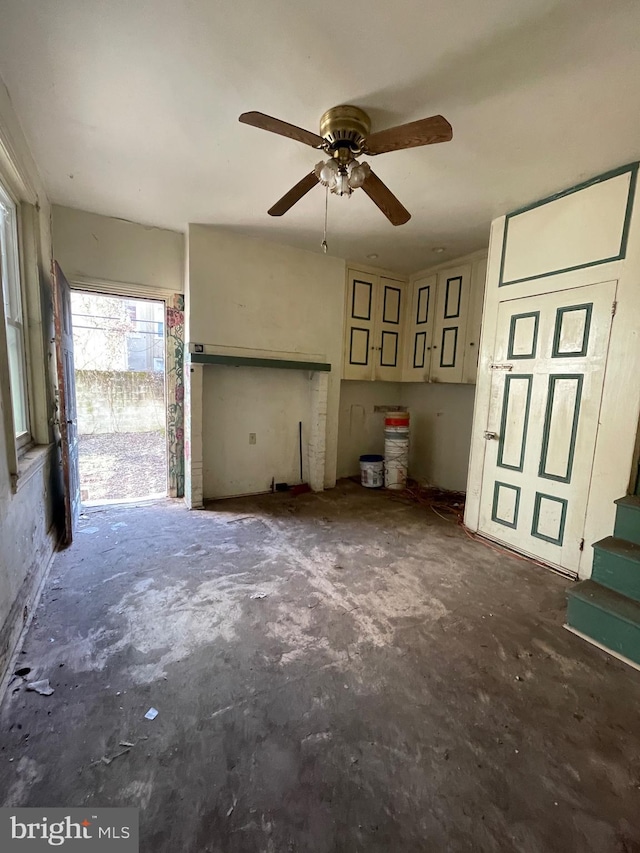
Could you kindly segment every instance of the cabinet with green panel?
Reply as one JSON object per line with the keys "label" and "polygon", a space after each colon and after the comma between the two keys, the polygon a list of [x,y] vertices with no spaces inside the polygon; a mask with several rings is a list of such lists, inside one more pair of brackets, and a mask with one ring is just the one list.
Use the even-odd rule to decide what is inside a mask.
{"label": "cabinet with green panel", "polygon": [[405,296],[406,280],[351,267],[348,272],[345,314],[345,330],[343,379],[401,381],[403,372],[402,358],[404,343]]}
{"label": "cabinet with green panel", "polygon": [[456,263],[412,276],[409,287],[410,312],[407,320],[403,380],[414,381],[475,384],[487,255],[471,256],[466,263]]}

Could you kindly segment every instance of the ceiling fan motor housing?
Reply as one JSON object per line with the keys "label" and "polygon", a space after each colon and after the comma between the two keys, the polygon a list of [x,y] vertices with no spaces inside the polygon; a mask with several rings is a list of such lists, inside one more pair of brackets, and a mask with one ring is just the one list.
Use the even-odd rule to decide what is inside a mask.
{"label": "ceiling fan motor housing", "polygon": [[332,153],[338,152],[342,149],[346,149],[353,155],[358,155],[363,149],[366,139],[370,132],[371,124],[369,117],[364,111],[357,107],[350,105],[340,105],[327,110],[320,119],[320,134],[327,143],[327,150]]}

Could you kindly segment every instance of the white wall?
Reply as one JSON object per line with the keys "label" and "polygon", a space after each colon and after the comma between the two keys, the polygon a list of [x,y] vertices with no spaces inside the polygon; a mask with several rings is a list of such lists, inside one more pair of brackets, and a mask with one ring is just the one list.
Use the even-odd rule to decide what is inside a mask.
{"label": "white wall", "polygon": [[53,209],[53,231],[55,256],[69,281],[86,279],[93,281],[119,282],[178,293],[184,290],[184,234],[169,230],[146,226],[128,221],[55,205]]}
{"label": "white wall", "polygon": [[[332,487],[336,478],[339,398],[343,340],[345,265],[342,260],[238,235],[210,226],[190,225],[188,241],[188,282],[186,290],[186,339],[188,343],[202,343],[210,351],[304,360],[308,356],[331,364],[327,408],[325,486]],[[257,422],[267,422],[274,413],[267,401],[269,388],[280,396],[285,383],[292,389],[289,404],[296,414],[307,404],[305,387],[296,371],[281,370],[276,380],[272,370],[261,368],[242,378],[242,394],[255,401],[253,415]],[[221,408],[214,412],[210,398],[215,377],[210,366],[204,366],[202,455],[211,461],[211,453],[215,451],[216,427],[212,422],[217,418],[228,419],[233,407],[229,399],[218,401]],[[225,464],[243,467],[249,448],[247,435],[234,449]],[[281,465],[286,469],[286,456],[272,455],[269,447],[269,466]],[[300,417],[296,415],[291,419],[296,425]],[[250,432],[243,424],[243,433]]]}
{"label": "white wall", "polygon": [[[203,484],[205,497],[214,498],[269,491],[272,479],[292,485],[300,482],[299,448],[299,421],[303,422],[303,480],[308,480],[307,448],[309,437],[310,381],[308,372],[277,369],[218,366],[210,365],[203,372],[203,423],[207,434],[203,447]],[[253,446],[249,440],[250,433],[255,433],[257,442]]]}
{"label": "white wall", "polygon": [[406,400],[404,393],[405,386],[400,383],[343,380],[341,384],[338,453],[338,477],[355,476],[359,474],[359,456],[366,454],[384,454],[384,413],[374,411],[375,406],[402,405]]}
{"label": "white wall", "polygon": [[365,454],[384,454],[384,413],[374,411],[375,406],[389,405],[406,407],[410,412],[410,447],[409,476],[423,484],[463,492],[466,487],[470,448],[475,386],[454,384],[367,382],[343,380],[341,389],[338,457],[338,477],[359,475],[359,456]]}
{"label": "white wall", "polygon": [[[31,360],[30,387],[30,409],[32,434],[38,446],[28,457],[19,458],[17,488],[13,488],[11,474],[16,461],[13,443],[7,441],[7,414],[10,420],[10,401],[6,377],[0,376],[0,680],[5,671],[22,629],[24,616],[31,614],[40,583],[50,561],[57,538],[57,531],[54,521],[60,506],[60,469],[49,422],[54,412],[50,390],[55,361],[50,341],[53,335],[52,322],[50,207],[37,170],[11,105],[7,90],[0,80],[0,174],[10,190],[20,202],[29,226],[23,228],[23,272],[29,318],[28,341]],[[0,365],[6,366],[5,360],[0,358]]]}
{"label": "white wall", "polygon": [[469,457],[470,453],[475,385],[408,383],[402,387],[402,399],[409,409],[411,416],[410,459],[409,464],[410,476],[423,484],[458,491],[466,490]]}

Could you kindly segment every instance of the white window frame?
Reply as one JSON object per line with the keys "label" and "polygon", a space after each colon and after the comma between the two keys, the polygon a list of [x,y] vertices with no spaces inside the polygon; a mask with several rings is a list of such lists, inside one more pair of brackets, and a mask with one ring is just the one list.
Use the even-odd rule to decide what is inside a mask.
{"label": "white window frame", "polygon": [[[32,443],[28,343],[25,303],[25,289],[22,282],[20,247],[21,242],[19,205],[11,195],[4,184],[0,180],[0,274],[2,282],[2,303],[6,352],[6,362],[9,374],[4,385],[9,391],[12,430],[16,452],[21,455]],[[15,342],[12,355],[10,337]],[[19,415],[22,422],[18,423]]]}

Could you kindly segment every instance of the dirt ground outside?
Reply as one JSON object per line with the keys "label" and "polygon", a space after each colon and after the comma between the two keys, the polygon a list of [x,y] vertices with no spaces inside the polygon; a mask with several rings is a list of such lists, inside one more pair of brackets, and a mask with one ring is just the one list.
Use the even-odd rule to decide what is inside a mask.
{"label": "dirt ground outside", "polygon": [[167,471],[166,440],[164,431],[131,433],[113,433],[93,435],[80,435],[79,440],[79,455],[81,498],[84,503],[105,500],[119,501],[167,494]]}

